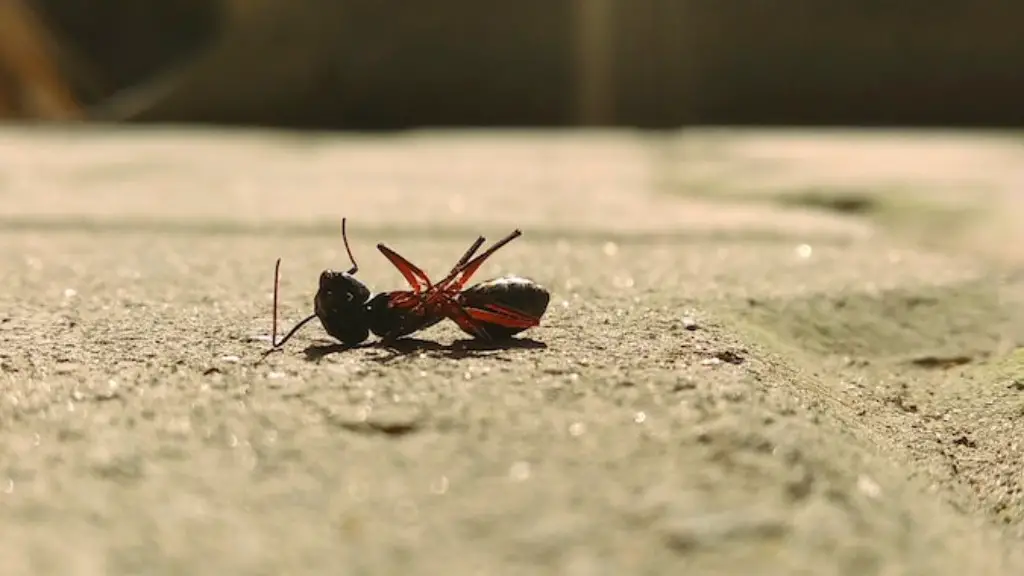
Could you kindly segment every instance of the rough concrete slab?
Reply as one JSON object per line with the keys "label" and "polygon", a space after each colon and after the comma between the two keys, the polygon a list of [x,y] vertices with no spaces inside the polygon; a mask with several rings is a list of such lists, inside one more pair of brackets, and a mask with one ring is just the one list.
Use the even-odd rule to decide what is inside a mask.
{"label": "rough concrete slab", "polygon": [[[989,213],[1012,214],[1016,144],[980,144],[949,134],[940,154],[927,145],[883,170],[877,167],[889,137],[800,136],[816,153],[803,163],[793,160],[791,135],[732,134],[738,148],[758,151],[754,168],[728,148],[715,153],[723,175],[734,162],[748,190],[772,182],[760,197],[732,186],[738,178],[704,178],[699,189],[679,185],[679,176],[702,161],[679,151],[715,141],[715,132],[652,137],[628,133],[428,133],[384,138],[172,131],[8,131],[0,132],[0,339],[0,550],[9,574],[437,574],[662,574],[671,572],[741,574],[1020,574],[1021,479],[1017,348],[1020,281],[1003,237],[944,247],[918,219],[927,217],[929,179],[915,185],[916,166],[953,167],[990,187],[972,229],[983,230]],[[308,313],[319,270],[345,267],[338,223],[346,215],[364,281],[378,289],[401,287],[402,279],[372,247],[381,240],[439,276],[479,232],[494,240],[516,226],[525,233],[480,270],[480,279],[505,272],[527,274],[552,290],[552,304],[542,324],[509,349],[476,349],[448,322],[395,349],[336,350],[317,325],[259,364],[267,342],[273,260],[283,256],[283,323]],[[839,190],[820,168],[831,162],[857,174],[898,175],[906,185],[862,213],[829,210],[827,203],[778,201],[782,170],[828,194],[878,190],[861,180]]]}

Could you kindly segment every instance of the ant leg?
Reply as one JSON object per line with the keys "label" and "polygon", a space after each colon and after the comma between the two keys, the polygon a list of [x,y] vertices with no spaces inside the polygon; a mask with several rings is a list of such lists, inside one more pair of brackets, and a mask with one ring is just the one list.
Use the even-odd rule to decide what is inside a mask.
{"label": "ant leg", "polygon": [[[521,230],[517,229],[481,254],[471,260],[467,261],[483,242],[485,238],[479,237],[453,268],[446,278],[437,284],[432,285],[427,281],[427,291],[418,305],[413,309],[420,312],[425,306],[435,304],[437,299],[442,298],[452,299],[453,295],[458,293],[483,262],[506,244],[510,242],[522,234]],[[405,274],[401,265],[394,260],[388,253],[389,252],[410,266],[413,266],[403,258],[381,244],[377,247]],[[458,278],[458,282],[454,286],[449,285]],[[419,290],[415,290],[418,296],[420,294]],[[406,275],[406,279],[410,279],[410,275]]]}
{"label": "ant leg", "polygon": [[480,236],[471,246],[457,262],[453,267],[451,272],[455,271],[467,262],[485,241],[485,237]]}
{"label": "ant leg", "polygon": [[405,258],[386,246],[382,243],[377,245],[378,250],[394,265],[405,278],[412,288],[415,293],[419,294],[423,289],[421,282],[425,284],[428,290],[433,286],[426,274],[418,267],[410,262]]}
{"label": "ant leg", "polygon": [[[522,234],[520,230],[516,229],[510,234],[498,242],[483,253],[470,261],[454,268],[452,272],[444,279],[439,282],[435,285],[435,291],[428,300],[432,301],[442,293],[451,291],[456,292],[460,291],[470,278],[485,261],[498,250]],[[450,284],[455,281],[454,285]]]}
{"label": "ant leg", "polygon": [[[424,290],[417,280],[421,281],[425,284],[428,291],[432,289],[433,286],[426,274],[418,267],[396,252],[385,245],[381,243],[377,247],[385,256],[402,274],[413,288],[414,293],[419,294]],[[463,255],[452,269],[453,274],[460,267],[464,265],[484,242],[485,238],[481,236],[477,239]]]}
{"label": "ant leg", "polygon": [[458,267],[446,278],[437,284],[449,282],[455,279],[455,277],[462,276],[456,285],[459,291],[481,265],[492,255],[498,250],[522,234],[520,230],[516,229],[510,234],[470,261]]}
{"label": "ant leg", "polygon": [[474,320],[511,328],[527,328],[539,325],[539,319],[500,305],[493,304],[485,308],[469,308],[463,307]]}
{"label": "ant leg", "polygon": [[[460,267],[464,265],[468,261],[484,242],[485,238],[480,235],[477,239],[456,263],[451,270],[450,274],[455,272]],[[419,305],[414,309],[418,311],[423,308]],[[430,294],[431,288],[429,288],[425,296]]]}
{"label": "ant leg", "polygon": [[465,331],[477,338],[486,342],[491,342],[494,340],[484,327],[478,323],[466,309],[460,304],[449,299],[445,310],[446,316],[454,321]]}

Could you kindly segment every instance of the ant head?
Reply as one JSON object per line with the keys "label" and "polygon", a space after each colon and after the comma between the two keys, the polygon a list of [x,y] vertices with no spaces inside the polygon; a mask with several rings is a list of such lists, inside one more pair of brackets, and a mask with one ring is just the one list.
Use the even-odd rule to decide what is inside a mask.
{"label": "ant head", "polygon": [[343,343],[352,345],[360,343],[369,337],[369,332],[365,306],[371,295],[370,290],[354,276],[358,271],[358,265],[355,260],[348,242],[345,217],[342,221],[342,233],[344,244],[352,266],[347,272],[325,270],[320,275],[318,291],[314,300],[314,310],[326,332]]}
{"label": "ant head", "polygon": [[320,274],[319,287],[314,299],[314,311],[327,333],[345,344],[354,344],[364,341],[368,336],[368,330],[365,311],[365,306],[370,297],[370,290],[359,280],[349,273],[330,270],[325,270]]}
{"label": "ant head", "polygon": [[349,305],[362,306],[370,297],[371,293],[368,287],[353,275],[347,272],[324,270],[321,274],[319,279],[318,300],[322,297],[339,305]]}
{"label": "ant head", "polygon": [[319,281],[319,288],[314,299],[314,314],[299,322],[279,341],[277,340],[278,294],[280,279],[280,257],[277,261],[275,268],[274,299],[272,335],[272,350],[278,349],[303,326],[314,318],[318,318],[328,334],[345,344],[352,345],[363,342],[369,335],[366,308],[366,303],[371,294],[368,288],[353,275],[359,270],[347,241],[346,220],[342,219],[342,232],[346,250],[352,263],[352,268],[346,272],[326,270],[321,273]]}

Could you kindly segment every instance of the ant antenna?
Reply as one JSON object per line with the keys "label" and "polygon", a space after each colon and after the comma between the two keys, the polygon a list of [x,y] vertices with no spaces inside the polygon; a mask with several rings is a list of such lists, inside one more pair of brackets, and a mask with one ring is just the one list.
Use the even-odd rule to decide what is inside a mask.
{"label": "ant antenna", "polygon": [[297,323],[280,341],[277,341],[278,327],[278,310],[279,294],[280,272],[281,259],[278,257],[275,267],[272,328],[271,342],[272,346],[266,353],[268,354],[278,349],[296,333],[300,328],[316,317],[315,313]]}
{"label": "ant antenna", "polygon": [[347,237],[346,228],[346,218],[343,218],[342,223],[342,232],[344,244],[345,247],[351,262],[353,266],[348,272],[349,276],[358,272],[358,265],[355,260],[351,250],[349,244]]}
{"label": "ant antenna", "polygon": [[[272,324],[271,347],[267,354],[271,353],[283,346],[295,333],[306,324],[317,317],[315,313],[298,322],[280,341],[277,340],[278,328],[278,315],[280,272],[281,258],[278,258],[275,265],[273,300],[273,311]],[[353,266],[348,272],[349,275],[357,273],[358,265],[355,260],[348,242],[346,226],[347,218],[342,218],[342,229],[343,241],[348,255]]]}
{"label": "ant antenna", "polygon": [[301,328],[306,324],[317,317],[315,313],[298,322],[274,347],[274,349],[278,349],[282,346]]}
{"label": "ant antenna", "polygon": [[277,339],[278,328],[277,324],[278,320],[278,306],[279,294],[280,272],[281,258],[279,257],[276,262],[275,267],[273,295],[273,307],[271,343],[273,348],[277,348],[276,337]]}

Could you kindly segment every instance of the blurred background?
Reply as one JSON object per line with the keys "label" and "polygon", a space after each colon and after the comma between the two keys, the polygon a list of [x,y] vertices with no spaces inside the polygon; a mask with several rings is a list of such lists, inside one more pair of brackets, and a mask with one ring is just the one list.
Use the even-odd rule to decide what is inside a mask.
{"label": "blurred background", "polygon": [[671,128],[692,125],[883,125],[1004,126],[1024,124],[1024,43],[1020,38],[1024,2],[933,0],[929,2],[825,2],[810,0],[719,2],[688,0],[520,0],[516,2],[351,0],[0,0],[0,118],[11,120],[222,123],[316,129],[385,130],[437,126],[621,126]]}

